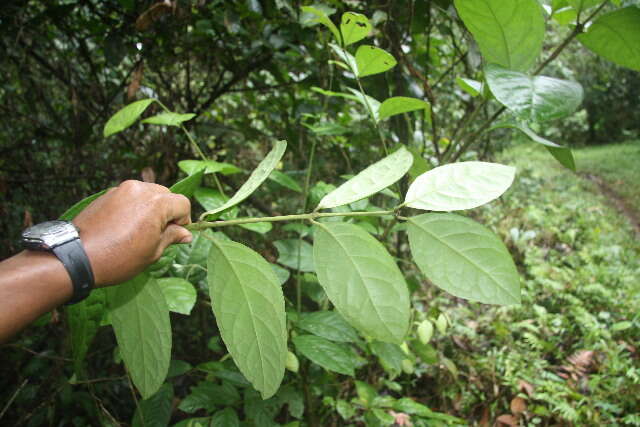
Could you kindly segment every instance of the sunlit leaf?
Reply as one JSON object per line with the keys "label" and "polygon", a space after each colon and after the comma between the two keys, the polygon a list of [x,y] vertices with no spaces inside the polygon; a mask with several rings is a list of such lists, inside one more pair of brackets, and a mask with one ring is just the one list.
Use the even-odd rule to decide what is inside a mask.
{"label": "sunlit leaf", "polygon": [[449,211],[469,209],[485,204],[497,198],[505,192],[511,185],[515,176],[515,168],[494,163],[471,161],[444,165],[433,169],[419,176],[410,186],[405,199],[405,205],[414,208],[435,211]]}
{"label": "sunlit leaf", "polygon": [[133,382],[144,398],[149,398],[160,388],[167,374],[171,357],[171,328],[169,316],[169,310],[162,292],[156,280],[144,272],[130,280],[116,287],[108,288],[108,303],[111,323],[114,329],[121,355]]}
{"label": "sunlit leaf", "polygon": [[189,175],[191,175],[202,169],[205,169],[205,173],[216,173],[218,172],[224,175],[230,175],[243,171],[232,164],[210,160],[205,161],[201,160],[184,160],[178,162],[178,167],[183,171]]}
{"label": "sunlit leaf", "polygon": [[178,313],[189,315],[196,301],[197,295],[196,290],[190,282],[184,279],[175,277],[157,279],[158,284],[162,291],[166,301],[169,310]]}
{"label": "sunlit leaf", "polygon": [[456,80],[457,84],[466,92],[473,97],[478,96],[482,91],[482,83],[473,79],[463,78],[458,77]]}
{"label": "sunlit leaf", "polygon": [[393,97],[385,100],[380,106],[378,114],[378,120],[383,120],[394,115],[401,114],[407,112],[419,110],[423,109],[428,111],[431,105],[427,102],[416,98],[404,97]]}
{"label": "sunlit leaf", "polygon": [[531,76],[515,71],[511,71],[494,64],[490,64],[485,67],[485,76],[490,89],[498,101],[520,118],[527,121],[541,122],[565,117],[574,112],[582,102],[583,92],[580,83],[543,76]]}
{"label": "sunlit leaf", "polygon": [[208,256],[208,281],[213,311],[215,315],[222,338],[239,369],[265,399],[271,396],[277,391],[284,374],[287,351],[287,334],[285,321],[284,300],[280,284],[270,264],[250,248],[235,242],[215,239]]}
{"label": "sunlit leaf", "polygon": [[402,147],[390,155],[368,167],[356,175],[322,198],[316,210],[331,208],[355,202],[376,193],[393,184],[405,175],[410,168],[413,162],[413,157],[409,151]]}
{"label": "sunlit leaf", "polygon": [[350,350],[343,345],[335,343],[318,336],[312,335],[299,335],[293,338],[293,342],[298,352],[316,364],[328,370],[346,375],[354,376],[357,365],[354,355]]}
{"label": "sunlit leaf", "polygon": [[453,214],[432,213],[411,217],[408,222],[408,232],[411,251],[416,264],[432,283],[455,296],[488,304],[518,304],[520,300],[520,289],[518,273],[509,252],[497,236],[485,227],[468,218]]}
{"label": "sunlit leaf", "polygon": [[384,72],[394,67],[397,63],[394,57],[389,53],[384,50],[374,46],[368,45],[361,45],[356,52],[355,59],[357,66],[357,73],[359,77],[363,77]]}
{"label": "sunlit leaf", "polygon": [[314,233],[314,260],[319,282],[338,311],[350,324],[365,334],[381,341],[394,342],[401,342],[408,328],[409,316],[409,294],[405,280],[393,259],[382,245],[368,233],[356,225],[338,222],[317,224]]}
{"label": "sunlit leaf", "polygon": [[578,40],[589,49],[599,55],[619,65],[635,70],[640,70],[640,9],[636,6],[629,6],[606,14],[598,18],[588,29],[586,33],[578,35]]}
{"label": "sunlit leaf", "polygon": [[304,6],[300,8],[304,12],[312,15],[316,18],[309,20],[309,22],[317,22],[323,25],[329,29],[338,43],[341,43],[341,38],[339,30],[323,11],[311,6]]}
{"label": "sunlit leaf", "polygon": [[146,99],[134,102],[126,106],[114,114],[105,125],[103,132],[104,137],[108,137],[125,129],[132,125],[155,99]]}
{"label": "sunlit leaf", "polygon": [[260,163],[247,180],[229,200],[223,205],[213,210],[209,210],[201,215],[201,220],[210,215],[223,211],[232,207],[241,202],[252,194],[269,176],[281,159],[285,152],[287,144],[286,141],[278,141],[264,159]]}
{"label": "sunlit leaf", "polygon": [[343,41],[343,46],[347,46],[361,40],[368,35],[372,28],[367,16],[353,12],[347,12],[342,15],[340,29]]}
{"label": "sunlit leaf", "polygon": [[511,70],[526,71],[534,64],[542,49],[545,29],[544,16],[540,5],[537,0],[512,0],[508,1],[500,0],[455,0],[455,4],[458,14],[474,37],[479,46],[486,63],[498,64]]}
{"label": "sunlit leaf", "polygon": [[190,113],[186,114],[182,114],[171,112],[163,112],[153,116],[142,120],[142,123],[159,125],[174,126],[179,127],[182,123],[191,119],[197,115]]}

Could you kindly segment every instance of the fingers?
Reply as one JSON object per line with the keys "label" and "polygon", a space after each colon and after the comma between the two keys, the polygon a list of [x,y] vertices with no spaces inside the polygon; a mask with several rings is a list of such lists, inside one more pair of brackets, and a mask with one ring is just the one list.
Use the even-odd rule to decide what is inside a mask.
{"label": "fingers", "polygon": [[163,250],[170,245],[176,243],[190,243],[193,239],[193,235],[188,230],[181,226],[173,223],[170,223],[165,230],[162,235],[161,240],[161,249]]}
{"label": "fingers", "polygon": [[165,223],[174,223],[180,225],[186,225],[191,223],[191,205],[188,198],[179,194],[167,194],[162,196],[162,201],[164,205]]}

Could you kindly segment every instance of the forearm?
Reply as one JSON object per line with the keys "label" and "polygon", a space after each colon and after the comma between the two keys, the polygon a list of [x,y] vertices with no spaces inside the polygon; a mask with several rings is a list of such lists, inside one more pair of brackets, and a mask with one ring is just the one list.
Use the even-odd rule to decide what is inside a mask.
{"label": "forearm", "polygon": [[28,251],[24,251],[0,263],[0,343],[6,341],[12,336],[40,316],[69,300],[72,294],[72,285],[68,274],[61,262],[51,253]]}

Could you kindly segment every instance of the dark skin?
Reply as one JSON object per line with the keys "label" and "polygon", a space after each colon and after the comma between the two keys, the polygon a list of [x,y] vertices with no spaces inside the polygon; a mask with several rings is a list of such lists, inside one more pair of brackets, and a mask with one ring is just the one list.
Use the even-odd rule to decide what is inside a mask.
{"label": "dark skin", "polygon": [[[94,201],[72,221],[80,230],[80,236],[90,261],[95,279],[95,288],[119,284],[133,277],[159,258],[166,247],[175,243],[190,243],[193,235],[183,226],[190,223],[190,203],[187,197],[171,193],[165,186],[137,181],[126,181]],[[72,295],[72,285],[68,274],[60,261],[52,253],[33,251],[24,251],[0,263],[0,343],[4,342],[37,318],[69,300]]]}

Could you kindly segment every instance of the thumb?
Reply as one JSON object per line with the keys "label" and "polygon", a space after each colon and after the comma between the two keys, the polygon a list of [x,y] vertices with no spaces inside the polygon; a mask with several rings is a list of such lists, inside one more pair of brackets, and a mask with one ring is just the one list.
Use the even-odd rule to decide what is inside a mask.
{"label": "thumb", "polygon": [[174,243],[190,243],[193,239],[192,233],[185,228],[177,224],[171,223],[166,228],[162,235],[161,240],[161,245],[163,249]]}

